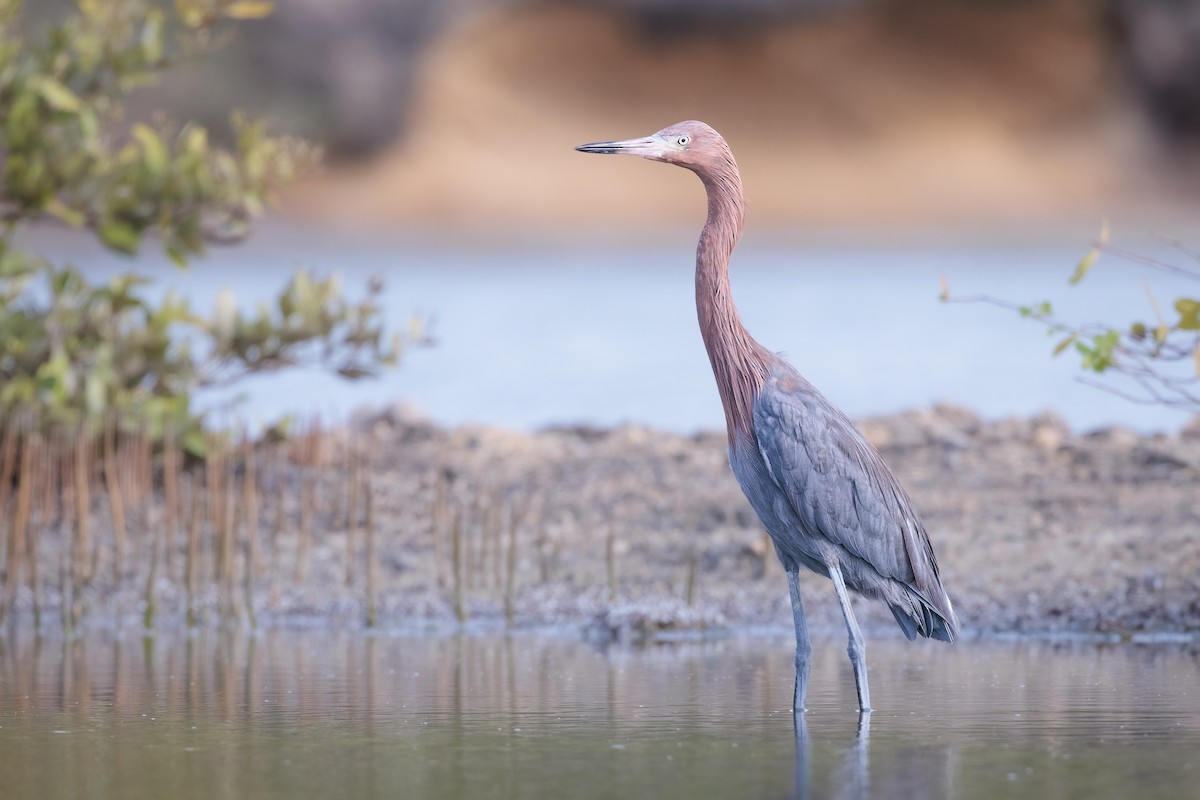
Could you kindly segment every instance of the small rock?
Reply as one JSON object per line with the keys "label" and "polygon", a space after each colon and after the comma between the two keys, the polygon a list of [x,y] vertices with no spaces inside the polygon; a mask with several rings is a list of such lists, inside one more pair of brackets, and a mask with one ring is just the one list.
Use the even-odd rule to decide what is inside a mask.
{"label": "small rock", "polygon": [[1054,427],[1047,425],[1041,424],[1034,428],[1032,439],[1034,446],[1044,451],[1050,452],[1058,450],[1062,445],[1064,437],[1062,431]]}
{"label": "small rock", "polygon": [[1134,431],[1124,426],[1105,426],[1089,432],[1084,436],[1089,440],[1113,446],[1131,448],[1140,442],[1140,436]]}

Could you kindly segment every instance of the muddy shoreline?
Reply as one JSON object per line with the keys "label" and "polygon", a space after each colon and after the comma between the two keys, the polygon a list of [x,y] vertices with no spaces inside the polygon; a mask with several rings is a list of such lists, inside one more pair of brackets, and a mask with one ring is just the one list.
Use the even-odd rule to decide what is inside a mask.
{"label": "muddy shoreline", "polygon": [[[607,638],[663,637],[789,626],[786,581],[763,532],[727,468],[724,435],[714,432],[685,436],[635,427],[548,430],[530,434],[482,427],[440,428],[400,408],[360,413],[346,428],[324,435],[322,460],[306,483],[284,454],[260,465],[262,568],[246,572],[246,525],[238,526],[237,578],[222,585],[215,577],[214,545],[203,538],[192,610],[201,625],[365,627],[370,606],[380,629],[422,631],[556,628]],[[1200,426],[1194,424],[1175,435],[1141,436],[1119,427],[1077,435],[1055,416],[984,421],[967,410],[943,406],[859,422],[905,484],[924,518],[966,635],[1080,635],[1139,639],[1200,633]],[[119,572],[106,568],[107,512],[101,497],[92,512],[101,569],[83,597],[83,626],[142,623],[150,565],[144,538],[160,518],[154,504],[131,514],[130,554]],[[182,532],[166,533],[167,553],[150,583],[155,627],[186,623]],[[367,551],[364,516],[350,533],[345,496],[350,477],[345,454],[352,451],[369,456],[374,562]],[[813,632],[839,633],[841,622],[829,582],[811,574],[802,581]],[[68,537],[61,521],[37,536],[39,563],[60,565]],[[58,571],[41,570],[41,617],[46,628],[58,625]],[[296,518],[303,491],[313,493],[311,538],[302,560]],[[866,627],[898,634],[887,610],[859,600],[858,611]],[[12,619],[29,619],[34,591],[24,584],[16,594]],[[368,600],[370,562],[375,564],[374,603]]]}

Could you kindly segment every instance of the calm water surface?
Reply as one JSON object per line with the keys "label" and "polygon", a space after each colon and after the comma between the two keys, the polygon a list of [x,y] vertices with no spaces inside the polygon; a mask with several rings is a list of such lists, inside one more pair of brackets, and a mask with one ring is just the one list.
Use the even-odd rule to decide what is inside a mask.
{"label": "calm water surface", "polygon": [[788,709],[793,644],[785,637],[761,636],[630,649],[600,648],[564,636],[398,637],[320,632],[269,632],[256,636],[210,633],[141,637],[96,634],[70,642],[10,634],[0,649],[0,767],[4,798],[190,798],[403,797],[408,798],[989,797],[1193,798],[1200,775],[1200,656],[1191,646],[1111,646],[968,642],[950,647],[878,639],[871,648],[872,688],[879,709],[864,722],[853,709],[853,687],[842,641],[818,642],[808,715],[798,734]]}
{"label": "calm water surface", "polygon": [[[414,312],[433,319],[438,348],[412,352],[399,370],[389,371],[379,380],[350,383],[316,371],[289,371],[239,385],[224,395],[209,395],[206,405],[219,408],[245,393],[240,410],[251,424],[291,413],[343,417],[362,405],[386,406],[406,399],[443,424],[483,423],[521,428],[577,423],[612,425],[627,421],[680,432],[723,428],[724,419],[696,322],[692,277],[696,230],[682,230],[657,243],[629,244],[627,235],[613,234],[610,241],[549,239],[541,244],[512,245],[345,235],[328,231],[269,227],[243,246],[216,250],[185,273],[172,268],[151,246],[134,262],[89,248],[89,240],[55,235],[37,249],[79,263],[93,279],[131,268],[156,278],[151,295],[172,287],[201,309],[210,309],[220,289],[230,288],[247,311],[279,291],[297,267],[342,274],[347,291],[357,295],[372,274],[385,276],[388,290],[380,302],[392,328],[402,330]],[[732,264],[734,291],[746,326],[769,348],[782,351],[833,401],[853,416],[878,415],[947,400],[991,417],[1055,410],[1078,430],[1118,423],[1145,431],[1179,428],[1187,416],[1161,406],[1137,404],[1079,383],[1078,357],[1072,351],[1055,360],[1044,328],[1012,313],[981,304],[943,304],[937,300],[942,275],[957,295],[988,294],[1025,304],[1051,299],[1065,320],[1076,322],[1154,317],[1145,289],[1150,286],[1166,309],[1174,296],[1194,294],[1194,284],[1111,256],[1102,259],[1080,286],[1069,288],[1066,281],[1093,234],[1075,232],[1032,243],[994,237],[992,241],[918,242],[845,235],[824,243],[748,237]],[[1135,231],[1117,231],[1122,246],[1179,263],[1187,259]]]}

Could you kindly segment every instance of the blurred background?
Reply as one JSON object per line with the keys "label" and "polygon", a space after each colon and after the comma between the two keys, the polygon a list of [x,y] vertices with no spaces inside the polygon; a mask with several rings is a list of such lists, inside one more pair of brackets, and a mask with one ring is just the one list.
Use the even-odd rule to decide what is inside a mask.
{"label": "blurred background", "polygon": [[[1172,217],[1198,197],[1196,145],[1200,144],[1200,4],[1187,0],[513,0],[283,0],[271,18],[245,26],[234,49],[146,98],[153,105],[174,98],[184,112],[222,122],[231,103],[264,112],[289,129],[325,143],[333,171],[294,197],[289,209],[325,222],[389,227],[437,224],[504,231],[566,225],[658,227],[694,223],[703,198],[663,171],[594,164],[570,152],[571,143],[652,132],[677,119],[704,118],[733,142],[751,194],[755,228],[916,226],[1020,227],[1096,221],[1100,214]],[[620,169],[612,178],[598,178],[597,168]]]}
{"label": "blurred background", "polygon": [[[1152,314],[1143,283],[1170,299],[1182,284],[1107,254],[1082,286],[1068,289],[1065,281],[1107,219],[1115,245],[1164,260],[1180,255],[1158,235],[1200,245],[1200,3],[1196,0],[588,0],[281,0],[267,19],[245,22],[219,55],[187,64],[133,99],[132,116],[166,113],[221,128],[234,105],[324,145],[325,167],[283,194],[278,211],[246,246],[216,251],[186,275],[167,276],[202,305],[227,285],[248,301],[300,265],[359,278],[384,273],[387,310],[399,326],[414,311],[433,320],[438,347],[415,353],[386,378],[353,386],[316,373],[273,377],[249,384],[250,409],[265,417],[296,410],[343,417],[359,406],[408,402],[437,421],[526,427],[633,422],[683,431],[721,427],[722,417],[694,320],[690,269],[705,198],[694,177],[663,165],[576,154],[578,143],[647,134],[680,119],[701,118],[724,133],[739,160],[749,200],[748,234],[733,263],[735,293],[748,327],[766,346],[784,351],[834,401],[858,417],[949,401],[991,416],[1054,411],[1077,429],[1116,424],[1147,430],[1178,428],[1188,417],[1157,405],[1136,404],[1077,382],[1078,356],[1052,357],[1044,329],[990,305],[938,303],[942,275],[957,296],[984,293],[1022,303],[1052,299],[1059,314],[1077,323]],[[128,261],[101,254],[87,262],[98,274],[127,268]],[[53,233],[51,245],[69,253],[73,240]],[[158,269],[157,256],[147,251],[141,267]],[[54,2],[29,7],[53,15]]]}

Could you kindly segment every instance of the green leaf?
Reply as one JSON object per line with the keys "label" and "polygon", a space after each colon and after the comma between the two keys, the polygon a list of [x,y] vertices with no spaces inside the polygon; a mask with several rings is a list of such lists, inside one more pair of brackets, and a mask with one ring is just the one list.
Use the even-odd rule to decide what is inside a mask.
{"label": "green leaf", "polygon": [[154,177],[161,177],[166,170],[167,160],[166,148],[158,135],[154,130],[143,124],[137,123],[132,126],[131,135],[141,144],[146,167]]}
{"label": "green leaf", "polygon": [[35,375],[38,390],[51,395],[56,403],[62,402],[65,398],[69,382],[71,382],[72,372],[70,362],[64,352],[60,351],[42,363]]}
{"label": "green leaf", "polygon": [[1082,367],[1097,372],[1103,372],[1114,364],[1114,353],[1120,338],[1119,333],[1113,329],[1093,336],[1091,345],[1081,341],[1076,341],[1076,347],[1082,356]]}
{"label": "green leaf", "polygon": [[1200,301],[1188,298],[1180,298],[1174,304],[1176,309],[1180,315],[1180,321],[1176,326],[1181,330],[1200,330]]}
{"label": "green leaf", "polygon": [[1099,249],[1093,248],[1077,263],[1075,270],[1069,280],[1070,285],[1076,285],[1082,280],[1098,260],[1100,253]]}
{"label": "green leaf", "polygon": [[141,235],[133,227],[126,223],[118,221],[107,221],[98,227],[97,232],[103,243],[111,249],[130,255],[135,254],[140,245]]}
{"label": "green leaf", "polygon": [[1058,356],[1074,342],[1078,339],[1078,332],[1071,334],[1056,345],[1052,354],[1054,356]]}
{"label": "green leaf", "polygon": [[208,143],[208,135],[206,129],[197,125],[189,125],[182,134],[185,151],[189,154],[199,157],[203,157],[207,155]]}
{"label": "green leaf", "polygon": [[36,390],[35,380],[31,377],[22,375],[9,380],[0,387],[0,406],[10,408],[28,403],[33,400]]}
{"label": "green leaf", "polygon": [[[39,117],[37,93],[30,91],[19,93],[6,110],[4,126],[8,139],[8,148],[27,146],[33,144],[38,138],[39,130],[43,124]],[[5,168],[6,175],[11,173],[15,156],[11,154]]]}
{"label": "green leaf", "polygon": [[40,75],[33,82],[34,88],[47,104],[56,110],[71,113],[78,113],[82,107],[82,103],[80,99],[72,90],[48,75]]}
{"label": "green leaf", "polygon": [[1099,259],[1103,247],[1107,245],[1110,233],[1107,221],[1105,221],[1102,226],[1097,243],[1078,263],[1074,272],[1068,281],[1072,285],[1076,285],[1082,280]]}
{"label": "green leaf", "polygon": [[265,18],[274,12],[274,3],[270,0],[236,0],[225,9],[225,15],[230,18],[244,20]]}
{"label": "green leaf", "polygon": [[155,9],[146,14],[146,20],[141,33],[140,42],[144,59],[151,64],[158,62],[163,57],[163,38],[164,16],[161,10]]}
{"label": "green leaf", "polygon": [[1034,306],[1022,306],[1017,309],[1021,317],[1034,318],[1052,317],[1052,307],[1049,301],[1044,301]]}
{"label": "green leaf", "polygon": [[48,213],[65,223],[73,227],[82,227],[85,221],[85,217],[83,213],[75,209],[70,208],[56,198],[51,198],[44,204],[43,209]]}
{"label": "green leaf", "polygon": [[186,432],[181,438],[181,446],[183,450],[196,457],[203,457],[207,450],[207,439],[201,430],[194,429]]}
{"label": "green leaf", "polygon": [[188,263],[187,258],[183,250],[176,243],[166,244],[164,249],[168,257],[174,265],[181,269],[188,269]]}
{"label": "green leaf", "polygon": [[206,10],[201,3],[195,2],[195,0],[175,0],[175,9],[180,18],[187,27],[194,29],[198,29],[206,25],[211,24]]}
{"label": "green leaf", "polygon": [[105,396],[106,385],[98,370],[93,370],[87,374],[85,379],[84,404],[86,413],[92,417],[98,417],[105,409]]}
{"label": "green leaf", "polygon": [[123,75],[119,78],[117,83],[118,87],[122,93],[129,93],[137,89],[154,85],[158,80],[157,76],[152,72],[146,71],[144,72],[129,72]]}
{"label": "green leaf", "polygon": [[86,141],[85,147],[92,147],[96,146],[95,141],[100,135],[100,126],[99,121],[94,111],[90,109],[83,109],[78,116],[80,130]]}

